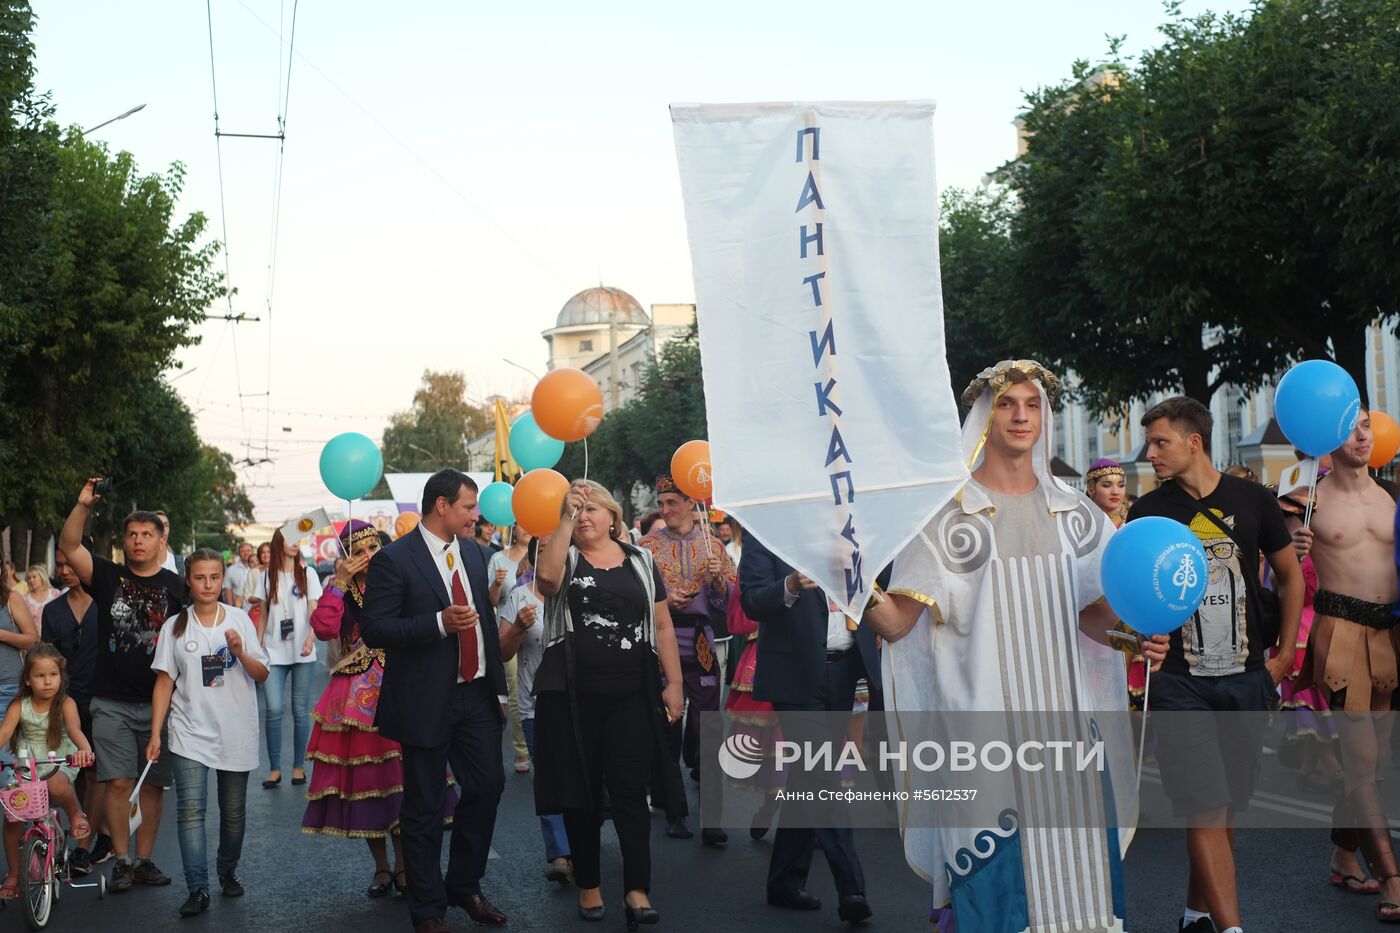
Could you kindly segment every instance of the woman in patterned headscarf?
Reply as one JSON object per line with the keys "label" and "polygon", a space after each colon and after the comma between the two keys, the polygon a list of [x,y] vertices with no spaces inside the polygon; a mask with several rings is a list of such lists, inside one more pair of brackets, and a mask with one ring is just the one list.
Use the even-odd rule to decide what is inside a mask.
{"label": "woman in patterned headscarf", "polygon": [[[306,756],[314,762],[302,832],[366,839],[377,867],[367,894],[371,898],[383,897],[396,888],[402,895],[407,889],[401,838],[398,831],[403,782],[400,744],[380,736],[374,722],[383,676],[384,652],[368,648],[359,634],[368,563],[390,539],[368,523],[352,519],[341,532],[340,541],[347,558],[337,562],[334,581],[327,586],[309,621],[320,640],[338,642],[340,653],[327,686],[312,714],[314,722]],[[444,823],[449,823],[458,796],[449,788],[443,804]],[[389,868],[386,838],[393,837],[394,869]]]}

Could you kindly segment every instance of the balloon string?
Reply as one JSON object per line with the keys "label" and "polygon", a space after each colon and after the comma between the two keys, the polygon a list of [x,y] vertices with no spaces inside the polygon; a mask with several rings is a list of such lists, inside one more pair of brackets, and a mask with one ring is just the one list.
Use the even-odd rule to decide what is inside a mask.
{"label": "balloon string", "polygon": [[708,527],[702,504],[697,500],[696,507],[698,520],[702,530],[702,537],[704,542],[707,561],[711,555]]}
{"label": "balloon string", "polygon": [[583,478],[586,482],[588,478],[588,446],[586,435],[583,439],[584,465]]}

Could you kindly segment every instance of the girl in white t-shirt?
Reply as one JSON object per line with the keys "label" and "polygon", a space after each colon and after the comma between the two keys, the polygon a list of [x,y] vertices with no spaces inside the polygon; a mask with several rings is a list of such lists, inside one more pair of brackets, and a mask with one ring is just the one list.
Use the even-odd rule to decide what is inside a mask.
{"label": "girl in white t-shirt", "polygon": [[244,892],[235,874],[244,838],[247,779],[259,762],[259,727],[255,685],[268,677],[267,661],[252,621],[243,610],[219,602],[224,568],[220,554],[210,549],[198,549],[186,559],[185,572],[194,604],[167,620],[158,636],[152,669],[158,673],[152,701],[151,738],[146,751],[148,760],[158,760],[162,753],[161,728],[168,718],[169,749],[164,751],[172,760],[177,793],[177,829],[189,897],[179,910],[181,917],[193,916],[209,908],[208,867],[204,816],[210,770],[216,771],[220,824],[217,870],[223,896],[241,896]]}
{"label": "girl in white t-shirt", "polygon": [[288,546],[279,530],[272,538],[267,572],[257,573],[252,600],[260,609],[257,626],[260,640],[269,660],[269,676],[261,688],[266,710],[264,732],[271,770],[261,786],[268,789],[277,787],[281,783],[282,723],[290,680],[290,704],[294,727],[292,785],[306,784],[305,757],[311,728],[309,690],[316,660],[315,647],[316,638],[310,624],[310,617],[322,594],[321,582],[313,569],[309,571],[299,550]]}

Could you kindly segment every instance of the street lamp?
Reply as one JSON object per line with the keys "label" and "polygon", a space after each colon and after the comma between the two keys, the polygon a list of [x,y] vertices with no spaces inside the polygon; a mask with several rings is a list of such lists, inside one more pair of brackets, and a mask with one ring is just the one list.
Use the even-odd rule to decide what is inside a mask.
{"label": "street lamp", "polygon": [[80,135],[85,136],[90,133],[105,126],[131,116],[145,108],[147,104],[143,103],[132,108],[121,114],[82,131]]}
{"label": "street lamp", "polygon": [[540,376],[528,368],[511,360],[505,358],[501,358],[503,362],[504,362],[527,373],[537,380],[541,378]]}
{"label": "street lamp", "polygon": [[409,443],[406,445],[411,449],[426,455],[429,459],[431,464],[438,462],[440,458],[435,454],[415,444]]}

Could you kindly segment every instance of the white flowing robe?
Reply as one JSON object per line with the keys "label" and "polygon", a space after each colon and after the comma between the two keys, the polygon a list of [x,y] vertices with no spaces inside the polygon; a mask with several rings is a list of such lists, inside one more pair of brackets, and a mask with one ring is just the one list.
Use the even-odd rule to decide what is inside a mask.
{"label": "white flowing robe", "polygon": [[[999,784],[980,785],[1007,798],[1000,825],[981,829],[910,824],[907,807],[938,805],[908,803],[901,821],[907,861],[934,889],[934,906],[954,905],[960,933],[1123,929],[1122,859],[1136,822],[1136,786],[1132,770],[1132,740],[1125,715],[1095,719],[1094,711],[1124,712],[1128,695],[1122,654],[1079,632],[1079,612],[1103,596],[1098,567],[1113,529],[1100,509],[1049,474],[1051,408],[1044,402],[1046,425],[1034,457],[1038,481],[1030,527],[1005,527],[987,492],[974,481],[937,514],[896,560],[889,591],[916,599],[927,607],[907,636],[885,647],[885,699],[892,730],[912,741],[931,737],[903,735],[911,712],[1069,712],[1081,714],[1084,734],[1104,732],[1108,770],[1103,781],[1081,775],[1023,792],[1010,771]],[[964,428],[964,450],[971,466],[979,460],[993,401],[990,389],[978,400]],[[1078,828],[1035,826],[1034,814],[1073,815]],[[1035,727],[1010,716],[1012,737]],[[920,772],[914,771],[909,789],[920,787]]]}

